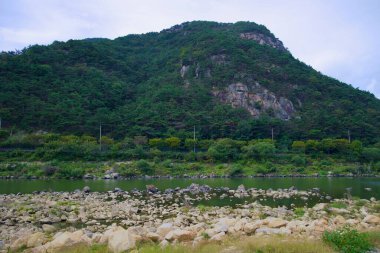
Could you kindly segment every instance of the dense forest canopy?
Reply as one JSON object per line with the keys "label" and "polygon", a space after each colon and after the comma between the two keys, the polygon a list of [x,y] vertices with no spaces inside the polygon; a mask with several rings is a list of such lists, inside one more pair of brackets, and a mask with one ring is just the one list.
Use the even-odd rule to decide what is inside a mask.
{"label": "dense forest canopy", "polygon": [[[136,136],[158,137],[177,136],[181,138],[191,137],[194,125],[198,138],[212,139],[226,137],[243,140],[271,137],[272,128],[277,139],[288,140],[338,138],[346,138],[349,130],[353,139],[358,139],[366,143],[380,142],[380,101],[371,94],[321,74],[293,57],[265,26],[249,22],[223,23],[196,21],[181,24],[160,32],[125,36],[114,40],[100,39],[70,40],[66,42],[55,42],[48,46],[33,45],[19,52],[4,52],[0,54],[0,115],[5,129],[32,131],[40,130],[64,134],[97,135],[101,123],[105,135],[118,139]],[[231,82],[257,83],[277,97],[284,97],[293,104],[295,113],[289,121],[276,118],[270,110],[262,111],[259,117],[254,117],[244,108],[234,107],[217,99],[212,93],[216,90],[225,90]],[[266,41],[262,43],[257,39],[244,39],[241,34],[258,35]],[[267,43],[277,44],[272,46]]]}

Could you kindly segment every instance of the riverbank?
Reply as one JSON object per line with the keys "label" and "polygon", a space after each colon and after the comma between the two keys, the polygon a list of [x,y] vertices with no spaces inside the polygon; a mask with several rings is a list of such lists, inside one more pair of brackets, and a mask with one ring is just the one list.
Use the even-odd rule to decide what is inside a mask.
{"label": "riverbank", "polygon": [[299,166],[286,161],[259,162],[261,161],[246,161],[225,163],[211,162],[191,162],[167,159],[169,160],[156,160],[152,161],[146,160],[116,161],[91,162],[73,161],[7,161],[0,162],[0,179],[103,179],[107,180],[112,179],[156,179],[179,178],[201,179],[212,178],[244,178],[305,177],[380,177],[379,172],[368,170],[364,170],[362,164],[331,160],[326,160],[310,159],[309,165]]}
{"label": "riverbank", "polygon": [[[218,188],[194,184],[186,188],[167,189],[163,193],[151,185],[145,190],[123,191],[119,189],[103,193],[91,192],[89,188],[74,192],[43,192],[32,194],[14,194],[0,195],[1,210],[0,235],[3,250],[9,249],[16,250],[22,248],[34,252],[51,252],[80,245],[106,245],[111,252],[133,249],[147,243],[154,243],[162,246],[174,244],[200,245],[205,242],[222,242],[231,237],[252,237],[279,235],[289,238],[306,238],[318,240],[325,230],[331,230],[348,225],[361,231],[380,229],[380,202],[374,198],[370,200],[358,199],[330,199],[316,190],[302,191],[294,188],[273,190],[247,189],[242,185],[236,189]],[[320,202],[312,207],[280,206],[272,207],[258,203],[258,200],[270,198],[275,200],[299,198],[311,199],[316,197]],[[199,204],[203,201],[210,201],[214,198],[228,199],[232,202],[236,199],[243,199],[249,195],[252,200],[232,206],[216,207]]]}

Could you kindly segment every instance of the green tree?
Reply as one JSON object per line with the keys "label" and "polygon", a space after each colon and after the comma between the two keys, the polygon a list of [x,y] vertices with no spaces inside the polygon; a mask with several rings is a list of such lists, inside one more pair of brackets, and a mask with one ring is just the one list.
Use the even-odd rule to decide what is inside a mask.
{"label": "green tree", "polygon": [[166,138],[165,141],[168,147],[172,148],[173,149],[179,148],[181,141],[179,138],[175,137],[168,137],[170,138]]}
{"label": "green tree", "polygon": [[208,154],[213,160],[222,161],[229,161],[233,160],[238,157],[239,151],[239,147],[237,143],[233,140],[228,138],[223,138],[225,139],[220,139],[216,141],[210,146],[208,150]]}
{"label": "green tree", "polygon": [[292,150],[298,152],[305,152],[306,146],[305,142],[301,141],[294,141],[292,144]]}
{"label": "green tree", "polygon": [[274,144],[266,142],[259,142],[255,144],[251,144],[247,146],[244,146],[242,149],[246,154],[249,157],[253,157],[262,160],[266,160],[273,157],[275,153],[276,150]]}

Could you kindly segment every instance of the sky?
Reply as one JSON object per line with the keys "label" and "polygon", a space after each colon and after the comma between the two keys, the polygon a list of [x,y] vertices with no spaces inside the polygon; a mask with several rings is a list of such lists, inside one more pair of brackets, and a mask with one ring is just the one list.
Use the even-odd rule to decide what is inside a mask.
{"label": "sky", "polygon": [[47,45],[56,40],[63,41],[96,37],[111,38],[111,39],[133,33],[135,34],[158,31],[186,21],[203,20],[223,22],[252,21],[264,25],[279,38],[295,57],[323,73],[360,89],[369,91],[380,99],[380,0],[191,0],[5,0],[0,0],[0,51],[10,51],[19,50],[29,45],[38,44]]}

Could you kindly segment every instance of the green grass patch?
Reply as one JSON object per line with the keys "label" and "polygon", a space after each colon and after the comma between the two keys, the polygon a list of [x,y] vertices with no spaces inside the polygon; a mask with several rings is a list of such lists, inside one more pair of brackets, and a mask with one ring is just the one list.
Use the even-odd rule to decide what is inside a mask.
{"label": "green grass patch", "polygon": [[343,227],[345,228],[338,229],[330,232],[326,231],[323,235],[323,240],[330,245],[339,252],[350,253],[363,253],[367,252],[373,248],[373,244],[370,242],[368,234],[364,233],[359,233],[357,230],[348,228],[349,227]]}
{"label": "green grass patch", "polygon": [[333,202],[329,204],[330,207],[335,208],[347,208],[347,204],[343,202]]}
{"label": "green grass patch", "polygon": [[303,217],[305,213],[305,209],[303,208],[295,208],[294,213],[297,217]]}

